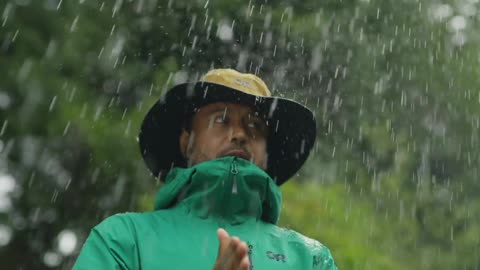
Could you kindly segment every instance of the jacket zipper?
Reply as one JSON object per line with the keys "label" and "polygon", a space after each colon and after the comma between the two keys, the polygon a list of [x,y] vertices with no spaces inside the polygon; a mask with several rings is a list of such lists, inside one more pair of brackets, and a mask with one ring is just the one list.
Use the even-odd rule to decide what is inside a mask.
{"label": "jacket zipper", "polygon": [[253,270],[254,267],[253,262],[253,258],[252,254],[253,250],[253,245],[249,243],[248,244],[248,258],[250,263],[250,267],[249,270]]}
{"label": "jacket zipper", "polygon": [[232,194],[236,194],[238,193],[237,180],[237,176],[238,172],[235,160],[232,162],[231,171],[233,177]]}

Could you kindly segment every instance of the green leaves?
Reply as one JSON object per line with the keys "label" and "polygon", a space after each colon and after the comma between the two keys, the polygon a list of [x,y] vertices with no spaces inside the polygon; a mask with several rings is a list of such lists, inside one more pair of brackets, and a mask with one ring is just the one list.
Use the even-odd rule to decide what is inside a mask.
{"label": "green leaves", "polygon": [[[12,232],[10,243],[0,249],[0,258],[10,263],[5,268],[21,266],[30,269],[46,269],[43,259],[47,251],[55,252],[54,238],[64,229],[72,229],[81,236],[102,219],[115,212],[151,209],[148,205],[159,186],[148,173],[138,152],[136,136],[144,115],[161,94],[184,79],[193,80],[212,67],[231,67],[256,73],[265,79],[274,94],[292,98],[312,108],[318,117],[319,135],[314,152],[297,179],[284,187],[285,201],[283,224],[315,238],[329,246],[341,269],[455,269],[472,268],[476,265],[479,234],[478,181],[480,103],[478,65],[479,56],[477,3],[451,0],[441,4],[410,0],[330,1],[145,1],[9,1],[1,6],[0,37],[0,94],[8,95],[9,105],[0,106],[0,172],[11,173],[20,189],[9,197],[13,208],[0,214],[0,222],[8,225]],[[62,259],[65,267],[72,258]]]}

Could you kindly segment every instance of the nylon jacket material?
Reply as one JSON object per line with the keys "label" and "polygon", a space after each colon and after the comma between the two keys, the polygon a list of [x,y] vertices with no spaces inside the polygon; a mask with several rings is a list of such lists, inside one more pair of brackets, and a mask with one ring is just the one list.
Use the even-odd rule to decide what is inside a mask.
{"label": "nylon jacket material", "polygon": [[173,168],[166,178],[166,182],[156,196],[155,211],[143,213],[127,213],[111,216],[93,228],[82,249],[73,269],[141,269],[145,270],[162,269],[212,269],[216,259],[219,245],[216,232],[219,227],[226,229],[230,235],[235,236],[246,242],[249,248],[248,255],[252,269],[260,270],[267,269],[305,269],[338,270],[328,248],[317,241],[304,236],[292,230],[285,229],[277,226],[282,200],[280,189],[264,171],[252,163],[237,157],[225,157],[204,162],[189,168]]}

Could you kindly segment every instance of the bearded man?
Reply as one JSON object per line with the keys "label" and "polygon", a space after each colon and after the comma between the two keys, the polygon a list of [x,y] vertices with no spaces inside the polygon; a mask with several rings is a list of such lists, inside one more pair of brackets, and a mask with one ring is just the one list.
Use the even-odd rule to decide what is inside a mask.
{"label": "bearded man", "polygon": [[316,125],[313,113],[307,108],[292,100],[272,96],[266,84],[258,77],[252,74],[244,74],[231,69],[213,69],[206,74],[197,82],[177,85],[160,98],[148,112],[142,124],[139,136],[139,143],[142,156],[151,173],[165,183],[158,193],[155,203],[155,210],[151,212],[118,214],[108,218],[94,228],[84,245],[73,269],[178,269],[182,270],[201,269],[227,270],[270,269],[310,269],[337,270],[329,249],[317,241],[306,237],[297,232],[277,226],[282,202],[280,186],[295,174],[306,160],[314,144],[316,133]]}

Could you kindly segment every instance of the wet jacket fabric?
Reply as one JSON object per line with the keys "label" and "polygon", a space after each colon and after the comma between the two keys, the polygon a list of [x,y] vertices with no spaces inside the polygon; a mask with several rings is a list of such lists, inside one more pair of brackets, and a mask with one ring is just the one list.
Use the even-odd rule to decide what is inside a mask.
{"label": "wet jacket fabric", "polygon": [[155,205],[155,211],[143,213],[129,213],[119,214],[109,217],[94,228],[87,239],[75,264],[73,269],[131,269],[154,270],[169,269],[189,270],[194,269],[205,270],[212,269],[217,256],[219,243],[216,232],[218,228],[224,228],[232,236],[237,236],[248,244],[251,269],[259,270],[274,269],[308,269],[337,270],[329,249],[317,241],[306,237],[294,231],[275,226],[279,217],[282,199],[280,189],[264,171],[252,163],[237,157],[224,157],[200,163],[190,168],[173,168],[167,177],[166,183],[157,194]]}

